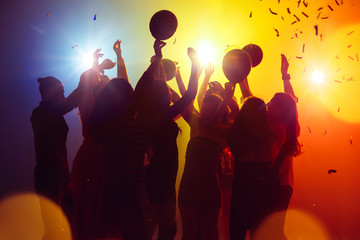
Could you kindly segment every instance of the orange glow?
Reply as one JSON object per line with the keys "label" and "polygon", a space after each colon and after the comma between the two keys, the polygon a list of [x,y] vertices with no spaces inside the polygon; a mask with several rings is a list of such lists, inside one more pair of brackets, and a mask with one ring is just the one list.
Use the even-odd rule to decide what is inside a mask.
{"label": "orange glow", "polygon": [[[48,239],[61,240],[71,240],[71,233],[69,225],[61,209],[51,201],[43,197],[39,197],[35,194],[28,193],[28,194],[15,195],[2,200],[0,203],[0,239],[20,239],[35,240],[42,239],[44,232],[44,226],[43,217],[45,213],[47,219],[46,226]],[[41,209],[39,203],[41,203]]]}

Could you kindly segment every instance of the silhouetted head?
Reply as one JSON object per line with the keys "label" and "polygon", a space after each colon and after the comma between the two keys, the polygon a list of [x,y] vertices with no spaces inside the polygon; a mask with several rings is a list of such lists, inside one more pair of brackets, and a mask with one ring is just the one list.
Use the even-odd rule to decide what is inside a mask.
{"label": "silhouetted head", "polygon": [[207,92],[204,97],[204,98],[200,107],[200,120],[204,123],[210,123],[211,120],[214,119],[215,115],[217,112],[223,100],[220,96],[211,92]]}
{"label": "silhouetted head", "polygon": [[266,128],[268,129],[269,123],[268,119],[266,106],[265,102],[261,99],[256,97],[249,97],[247,98],[246,98],[235,120],[234,124],[238,124],[241,122],[246,125],[246,127],[251,129],[252,130],[256,130],[256,129],[260,130]]}
{"label": "silhouetted head", "polygon": [[121,116],[126,108],[130,100],[133,93],[133,89],[127,80],[122,78],[114,78],[107,84],[99,95],[95,103],[93,114],[93,120],[103,122],[110,122]]}
{"label": "silhouetted head", "polygon": [[298,116],[296,103],[294,99],[289,95],[285,93],[276,93],[269,103],[267,104],[269,117],[274,124],[283,124],[287,128],[288,132],[287,140],[286,140],[290,147],[291,151],[295,156],[300,153],[300,145],[297,139],[300,133],[300,126],[298,120]]}
{"label": "silhouetted head", "polygon": [[41,96],[42,101],[45,102],[60,102],[65,100],[64,91],[63,85],[62,84],[59,80],[54,77],[50,76],[43,78],[38,78],[37,80],[39,84],[39,89]]}

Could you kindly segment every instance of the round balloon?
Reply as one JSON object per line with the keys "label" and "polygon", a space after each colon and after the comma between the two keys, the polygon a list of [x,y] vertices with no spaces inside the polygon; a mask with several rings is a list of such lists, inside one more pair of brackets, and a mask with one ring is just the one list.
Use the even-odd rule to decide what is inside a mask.
{"label": "round balloon", "polygon": [[222,68],[223,66],[223,71],[228,80],[234,83],[239,83],[245,79],[248,75],[250,73],[251,67],[251,60],[249,56],[244,50],[238,49],[233,49],[226,54],[223,59]]}
{"label": "round balloon", "polygon": [[250,45],[247,45],[242,49],[248,53],[251,59],[252,63],[252,67],[255,67],[261,63],[263,57],[263,53],[261,48],[257,45],[253,44],[248,44]]}
{"label": "round balloon", "polygon": [[167,81],[172,80],[170,79],[174,78],[176,71],[176,67],[175,63],[172,60],[164,58],[160,61],[163,63],[165,72],[166,78]]}
{"label": "round balloon", "polygon": [[149,25],[150,31],[153,37],[158,40],[165,40],[170,38],[175,32],[178,24],[176,16],[170,11],[166,10],[163,10],[156,12],[152,17]]}

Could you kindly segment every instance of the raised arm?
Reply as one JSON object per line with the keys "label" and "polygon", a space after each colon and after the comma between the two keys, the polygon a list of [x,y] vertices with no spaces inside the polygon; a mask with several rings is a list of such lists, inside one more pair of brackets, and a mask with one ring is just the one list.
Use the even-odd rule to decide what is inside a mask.
{"label": "raised arm", "polygon": [[209,83],[211,75],[214,73],[214,67],[212,63],[208,63],[205,67],[205,76],[203,81],[200,87],[199,92],[197,98],[199,108],[200,108],[204,97],[207,89],[207,87]]}
{"label": "raised arm", "polygon": [[177,66],[175,77],[180,93],[183,97],[184,93],[185,95],[186,89],[182,79],[180,72],[180,68],[178,67]]}
{"label": "raised arm", "polygon": [[125,63],[123,57],[122,58],[121,42],[122,41],[118,40],[114,43],[113,48],[113,49],[116,54],[117,58],[117,77],[119,78],[123,78],[127,80],[129,82],[128,74],[127,71]]}
{"label": "raised arm", "polygon": [[225,108],[226,110],[227,105],[229,105],[229,101],[232,101],[232,98],[234,94],[235,88],[236,85],[231,82],[227,82],[225,85],[225,89],[222,95],[223,99],[223,101],[218,108],[215,115],[214,116],[213,122],[217,123],[221,123],[220,122],[223,117],[225,113]]}
{"label": "raised arm", "polygon": [[198,57],[196,50],[192,48],[188,48],[188,55],[192,63],[191,74],[187,89],[180,100],[175,103],[170,107],[169,116],[171,119],[175,117],[186,109],[196,97],[198,86],[199,72],[201,72],[201,64]]}
{"label": "raised arm", "polygon": [[245,79],[239,83],[242,95],[241,99],[241,103],[245,98],[252,96],[253,96],[253,95],[249,87],[248,80],[247,78]]}
{"label": "raised arm", "polygon": [[285,55],[283,54],[281,54],[281,70],[284,87],[284,92],[288,94],[293,97],[297,104],[298,100],[298,99],[295,95],[294,91],[290,82],[290,74],[288,74],[289,63]]}

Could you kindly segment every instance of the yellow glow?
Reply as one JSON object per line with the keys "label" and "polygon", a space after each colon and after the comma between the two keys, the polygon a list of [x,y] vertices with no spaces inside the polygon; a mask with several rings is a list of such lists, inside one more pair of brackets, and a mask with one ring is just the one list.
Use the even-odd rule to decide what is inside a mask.
{"label": "yellow glow", "polygon": [[321,72],[317,70],[313,72],[312,77],[313,81],[318,84],[321,84],[324,80],[324,74]]}
{"label": "yellow glow", "polygon": [[209,42],[201,41],[200,40],[200,45],[198,49],[198,55],[200,60],[202,64],[206,64],[212,62],[214,62],[216,58],[216,52],[214,48]]}
{"label": "yellow glow", "polygon": [[61,209],[51,201],[43,197],[39,197],[35,194],[27,193],[29,194],[23,194],[12,196],[2,200],[0,203],[0,239],[18,239],[37,240],[42,238],[46,228],[47,230],[47,239],[62,240],[71,240],[71,231],[68,222]]}
{"label": "yellow glow", "polygon": [[86,68],[91,68],[93,64],[93,55],[90,53],[86,53],[88,54],[82,54],[81,58],[81,62],[82,66],[84,66]]}
{"label": "yellow glow", "polygon": [[[284,231],[288,239],[309,239],[326,240],[330,239],[328,234],[325,228],[321,222],[315,217],[308,213],[299,210],[289,209],[286,213],[286,217]],[[284,216],[285,212],[278,212],[269,216],[260,226],[257,230],[255,234],[255,240],[266,239],[272,239],[268,237],[276,234],[277,225],[276,223]]]}

